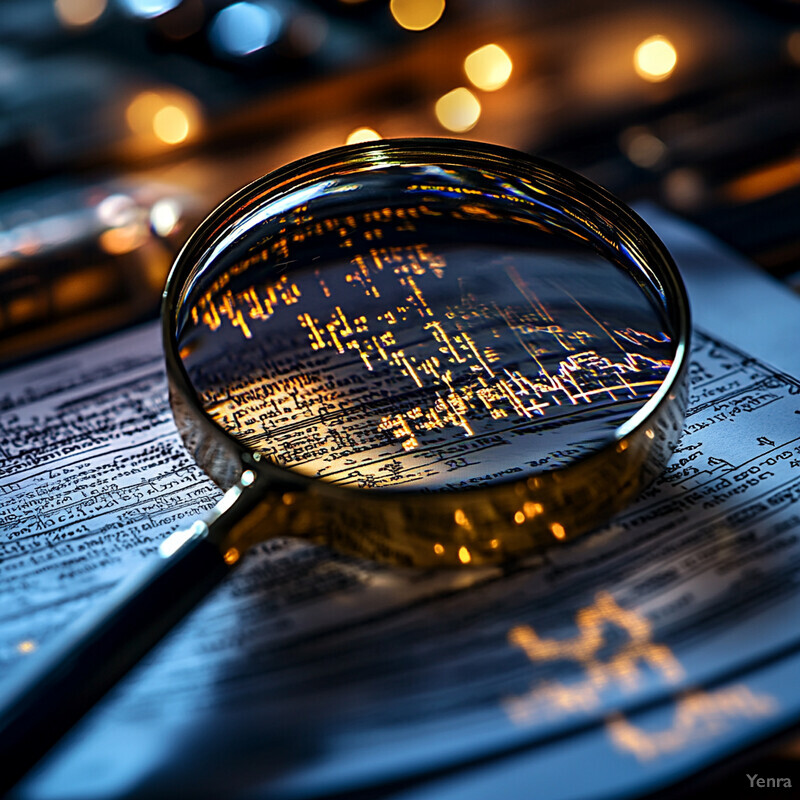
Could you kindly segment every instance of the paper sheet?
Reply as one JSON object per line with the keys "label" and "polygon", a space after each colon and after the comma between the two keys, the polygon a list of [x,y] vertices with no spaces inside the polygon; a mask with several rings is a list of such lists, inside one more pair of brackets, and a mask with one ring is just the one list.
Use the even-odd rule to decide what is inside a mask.
{"label": "paper sheet", "polygon": [[[788,313],[799,305],[685,226],[650,211],[652,222],[685,270],[699,327],[694,339],[691,400],[683,439],[663,478],[607,529],[535,559],[511,575],[492,570],[463,574],[403,572],[344,558],[299,542],[276,539],[257,548],[234,575],[71,733],[16,793],[25,798],[164,796],[180,790],[196,797],[290,797],[330,793],[448,770],[473,758],[525,747],[513,764],[520,775],[546,782],[560,757],[539,755],[537,745],[558,739],[558,753],[588,765],[551,779],[553,796],[580,797],[646,789],[697,767],[800,716],[800,692],[783,677],[764,677],[800,649],[800,588],[797,584],[800,480],[800,384],[766,362],[791,369],[792,349],[771,347],[771,330],[795,324]],[[148,326],[0,377],[0,543],[0,649],[2,688],[55,634],[153,550],[162,537],[214,505],[220,493],[183,452],[168,410],[157,328]],[[755,308],[770,303],[770,324],[749,332],[712,305],[702,286],[709,257]],[[483,767],[472,784],[445,777],[418,791],[428,798],[480,786],[484,797],[510,773]]]}

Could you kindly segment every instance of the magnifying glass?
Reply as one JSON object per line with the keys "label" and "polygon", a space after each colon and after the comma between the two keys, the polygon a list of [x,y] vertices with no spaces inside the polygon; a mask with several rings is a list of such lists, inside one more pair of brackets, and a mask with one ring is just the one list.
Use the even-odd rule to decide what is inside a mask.
{"label": "magnifying glass", "polygon": [[162,324],[172,410],[181,437],[199,464],[227,492],[208,518],[165,539],[153,566],[120,585],[100,608],[40,661],[1,713],[0,748],[10,766],[3,778],[11,786],[101,695],[218,583],[254,544],[272,536],[299,535],[356,556],[422,569],[508,563],[540,548],[559,545],[606,522],[661,472],[679,439],[685,407],[690,320],[685,289],[666,248],[635,214],[599,187],[566,170],[508,149],[465,141],[421,139],[372,142],[340,148],[296,162],[255,182],[228,199],[207,218],[179,254],[164,291]]}

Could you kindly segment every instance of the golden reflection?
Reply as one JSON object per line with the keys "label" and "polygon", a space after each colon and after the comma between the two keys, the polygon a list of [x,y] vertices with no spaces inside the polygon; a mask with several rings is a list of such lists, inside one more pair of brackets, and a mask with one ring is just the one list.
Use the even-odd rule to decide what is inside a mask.
{"label": "golden reflection", "polygon": [[445,0],[391,0],[390,9],[395,21],[403,28],[414,31],[420,31],[432,27],[441,17],[445,8]]}
{"label": "golden reflection", "polygon": [[524,513],[527,518],[531,518],[537,515],[537,514],[541,514],[543,510],[543,506],[539,503],[529,501],[523,504],[523,509]]}
{"label": "golden reflection", "polygon": [[464,546],[461,546],[458,551],[458,555],[459,559],[462,564],[467,564],[471,562],[472,558],[470,551]]}
{"label": "golden reflection", "polygon": [[471,52],[464,61],[464,68],[467,76],[473,85],[484,91],[495,91],[505,86],[511,76],[513,65],[509,56],[503,48],[495,44],[488,44]]}
{"label": "golden reflection", "polygon": [[698,741],[719,735],[730,729],[735,720],[761,718],[774,714],[777,709],[777,701],[769,695],[755,693],[743,683],[711,692],[692,691],[677,699],[672,724],[667,728],[655,731],[650,731],[633,724],[621,714],[616,714],[608,720],[606,727],[611,740],[619,749],[633,754],[642,762],[650,761],[659,756],[675,753]]}
{"label": "golden reflection", "polygon": [[32,640],[29,639],[21,641],[17,644],[17,651],[22,654],[27,654],[31,653],[37,649],[37,644]]}
{"label": "golden reflection", "polygon": [[235,564],[239,560],[240,556],[239,550],[235,547],[231,547],[225,552],[224,556],[224,560],[226,564],[231,565]]}
{"label": "golden reflection", "polygon": [[[563,660],[580,662],[586,675],[585,679],[572,685],[546,682],[535,685],[524,695],[508,698],[504,702],[505,709],[511,719],[521,725],[533,720],[541,713],[559,714],[579,710],[587,711],[601,707],[601,691],[615,687],[625,691],[636,690],[643,680],[642,665],[646,665],[667,683],[674,684],[685,676],[683,668],[667,646],[652,641],[652,628],[649,620],[638,612],[622,608],[608,592],[598,592],[592,605],[579,610],[574,617],[578,632],[574,637],[561,639],[541,638],[534,629],[526,625],[516,626],[509,631],[508,640],[511,645],[522,650],[532,663]],[[601,658],[600,653],[618,640],[616,635],[608,636],[608,627],[621,631],[625,637],[607,657]]]}
{"label": "golden reflection", "polygon": [[[598,592],[593,605],[578,611],[575,618],[579,633],[569,640],[541,639],[530,626],[518,626],[509,631],[509,643],[523,650],[530,661],[565,659],[578,661],[583,664],[591,681],[599,687],[614,681],[633,686],[641,680],[637,664],[646,663],[661,673],[665,680],[674,682],[683,676],[683,669],[667,647],[652,642],[652,632],[650,622],[638,612],[623,609],[608,592]],[[604,632],[606,626],[613,626],[627,634],[627,639],[607,661],[600,660],[598,654],[608,640]],[[555,522],[553,527],[563,528]]]}
{"label": "golden reflection", "polygon": [[436,555],[443,555],[445,551],[445,549],[443,545],[439,543],[435,543],[433,548]]}
{"label": "golden reflection", "polygon": [[103,14],[107,5],[107,0],[54,0],[54,11],[59,21],[66,27],[84,27],[92,24]]}
{"label": "golden reflection", "polygon": [[378,132],[369,127],[361,127],[352,131],[346,138],[346,145],[380,140],[382,138]]}
{"label": "golden reflection", "polygon": [[473,128],[477,123],[481,113],[481,104],[470,90],[464,87],[459,87],[443,95],[435,104],[435,114],[440,124],[448,130],[455,132],[466,132]]}
{"label": "golden reflection", "polygon": [[655,35],[644,40],[637,46],[634,52],[634,66],[637,74],[642,78],[650,82],[659,82],[667,79],[675,69],[677,62],[677,52],[674,46],[665,36]]}
{"label": "golden reflection", "polygon": [[565,539],[566,535],[565,528],[559,522],[553,522],[550,527],[553,534],[555,538],[561,540]]}

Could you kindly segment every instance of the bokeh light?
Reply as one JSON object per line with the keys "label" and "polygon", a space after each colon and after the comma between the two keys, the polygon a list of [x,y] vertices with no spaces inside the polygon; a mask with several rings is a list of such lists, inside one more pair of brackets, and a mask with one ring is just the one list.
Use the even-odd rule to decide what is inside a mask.
{"label": "bokeh light", "polygon": [[107,5],[107,0],[55,0],[54,9],[57,17],[62,24],[67,27],[84,27],[92,24],[103,14]]}
{"label": "bokeh light", "polygon": [[445,8],[445,0],[391,0],[390,9],[395,21],[402,27],[408,30],[417,31],[424,30],[434,25],[441,17]]}
{"label": "bokeh light", "polygon": [[655,35],[644,40],[636,48],[634,54],[634,66],[638,75],[647,81],[654,82],[662,81],[668,78],[674,70],[677,63],[677,51],[671,42],[663,36]]}
{"label": "bokeh light", "polygon": [[346,140],[346,144],[352,144],[379,140],[382,138],[378,132],[371,128],[367,127],[361,127],[352,131],[348,136]]}
{"label": "bokeh light", "polygon": [[505,50],[496,44],[488,44],[471,52],[464,61],[464,68],[468,78],[474,86],[485,91],[494,91],[503,87],[508,81],[511,75],[513,66],[511,59]]}
{"label": "bokeh light", "polygon": [[138,136],[144,145],[149,141],[173,146],[183,142],[196,133],[199,126],[200,116],[196,101],[188,94],[176,91],[159,92],[145,91],[137,95],[126,109],[126,120],[131,131]]}
{"label": "bokeh light", "polygon": [[652,168],[657,166],[664,158],[666,154],[666,147],[662,140],[644,127],[635,126],[625,130],[620,137],[620,147],[632,163],[643,168]]}
{"label": "bokeh light", "polygon": [[172,198],[162,198],[154,203],[151,208],[149,217],[151,226],[154,232],[159,236],[166,237],[175,230],[181,219],[182,209],[180,203],[176,200]]}
{"label": "bokeh light", "polygon": [[227,55],[242,57],[252,54],[267,47],[278,39],[284,24],[284,17],[275,7],[267,3],[237,2],[220,10],[212,22],[209,35],[212,45],[219,51]]}
{"label": "bokeh light", "polygon": [[439,98],[435,105],[435,114],[440,124],[448,130],[455,132],[464,132],[473,128],[479,119],[481,112],[480,103],[473,93],[463,86],[451,91]]}
{"label": "bokeh light", "polygon": [[151,19],[164,14],[176,8],[181,2],[181,0],[121,0],[121,3],[125,10],[132,15],[147,19]]}
{"label": "bokeh light", "polygon": [[184,142],[190,132],[190,126],[188,118],[184,110],[174,105],[165,105],[153,116],[153,131],[162,142],[172,145]]}

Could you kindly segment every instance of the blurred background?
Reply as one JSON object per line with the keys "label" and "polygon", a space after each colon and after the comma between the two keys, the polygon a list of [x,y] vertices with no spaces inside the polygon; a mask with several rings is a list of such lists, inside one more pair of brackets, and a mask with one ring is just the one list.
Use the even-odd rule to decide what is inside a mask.
{"label": "blurred background", "polygon": [[[195,225],[231,191],[284,163],[322,149],[378,137],[435,136],[467,137],[515,147],[559,162],[598,182],[629,202],[651,200],[711,232],[789,286],[800,288],[800,3],[787,0],[674,0],[670,3],[622,0],[238,0],[0,0],[0,366],[18,362],[157,316],[161,289],[175,253]],[[795,750],[771,750],[753,771],[786,776]],[[741,769],[729,788],[741,788]]]}
{"label": "blurred background", "polygon": [[781,280],[800,284],[800,137],[800,3],[787,0],[651,2],[568,0],[208,0],[0,0],[0,364],[10,364],[156,315],[163,280],[177,248],[200,219],[235,188],[294,158],[351,141],[396,136],[456,136],[508,145],[555,160],[594,179],[629,202],[648,198],[709,230]]}

